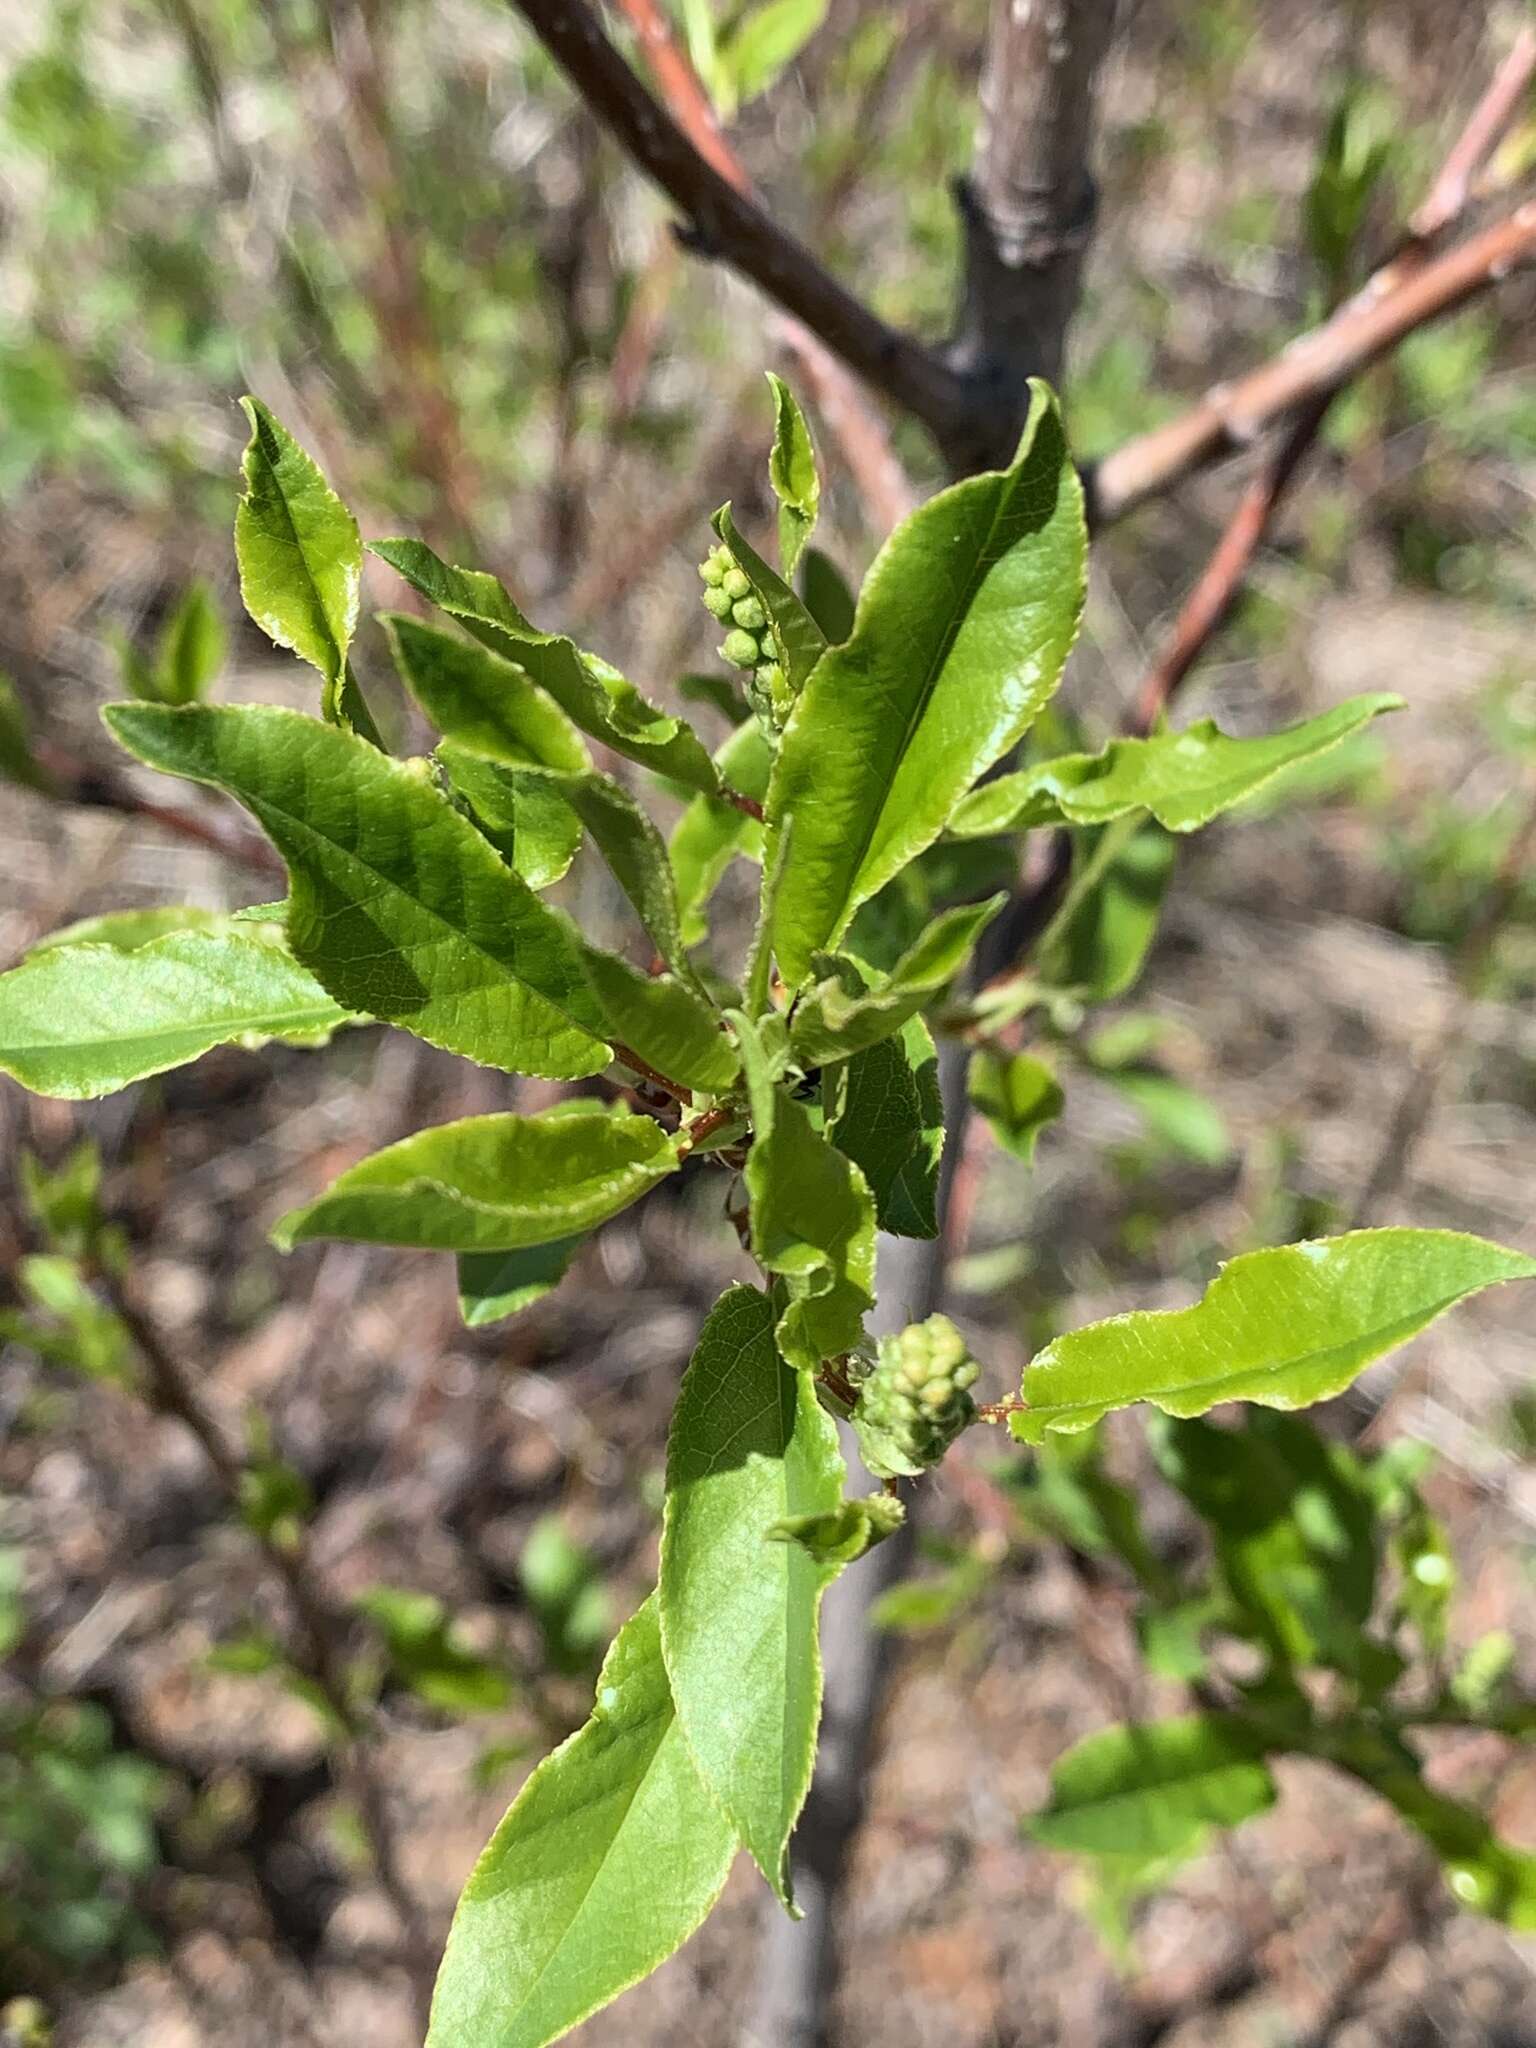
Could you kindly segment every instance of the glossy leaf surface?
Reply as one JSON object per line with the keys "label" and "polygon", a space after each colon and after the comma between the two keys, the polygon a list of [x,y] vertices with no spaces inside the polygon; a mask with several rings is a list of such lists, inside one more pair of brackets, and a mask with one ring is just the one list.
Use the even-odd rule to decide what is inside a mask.
{"label": "glossy leaf surface", "polygon": [[1004,898],[998,895],[984,903],[959,907],[938,917],[876,986],[850,989],[836,971],[810,988],[795,1008],[790,1037],[796,1057],[808,1065],[824,1065],[850,1056],[899,1030],[917,1011],[935,1000],[962,972],[979,937],[1003,904]]}
{"label": "glossy leaf surface", "polygon": [[466,1252],[512,1251],[583,1233],[630,1204],[679,1164],[671,1139],[654,1120],[595,1104],[531,1116],[495,1114],[429,1127],[375,1153],[340,1175],[317,1200],[286,1215],[272,1233],[283,1249],[324,1236]]}
{"label": "glossy leaf surface", "polygon": [[1112,1727],[1091,1736],[1071,1749],[1053,1768],[1050,1805],[1024,1822],[1027,1834],[1049,1847],[1096,1855],[1136,1859],[1192,1853],[1212,1827],[1231,1827],[1265,1810],[1276,1799],[1275,1785],[1264,1759],[1265,1739],[1234,1716],[1206,1712],[1155,1723]]}
{"label": "glossy leaf surface", "polygon": [[750,1287],[733,1287],[721,1298],[705,1323],[680,1391],[669,1438],[659,1594],[664,1651],[680,1722],[698,1768],[771,1885],[789,1903],[786,1844],[810,1783],[821,1695],[818,1614],[822,1591],[836,1571],[799,1545],[770,1541],[770,1530],[786,1517],[831,1514],[841,1500],[844,1471],[835,1424],[819,1405],[811,1382],[781,1359],[774,1340],[775,1310],[770,1297]]}
{"label": "glossy leaf surface", "polygon": [[776,913],[773,938],[782,974],[792,988],[803,984],[816,952],[836,945],[858,908],[939,835],[970,786],[1025,732],[1054,690],[1078,626],[1083,590],[1085,539],[1080,485],[1067,456],[1054,404],[1039,386],[1016,461],[1007,471],[973,477],[936,496],[899,527],[882,548],[862,588],[852,637],[823,656],[802,692],[784,733],[767,808],[772,839],[794,818],[791,855]]}
{"label": "glossy leaf surface", "polygon": [[574,932],[527,888],[472,826],[442,798],[417,766],[390,760],[355,737],[295,713],[271,707],[160,707],[109,706],[107,722],[126,747],[153,766],[222,788],[245,804],[273,839],[289,868],[292,894],[285,930],[292,950],[339,1002],[489,1065],[564,1079],[596,1072],[609,1061]]}
{"label": "glossy leaf surface", "polygon": [[428,2048],[543,2048],[654,1969],[697,1929],[723,1887],[737,1846],[731,1828],[699,1777],[676,1720],[661,1651],[656,1602],[651,1599],[619,1633],[602,1667],[592,1715],[583,1728],[535,1768],[481,1856],[459,1901],[434,1997]]}
{"label": "glossy leaf surface", "polygon": [[1010,1418],[1015,1435],[1036,1442],[1048,1428],[1084,1428],[1110,1411],[1145,1399],[1174,1416],[1196,1416],[1222,1401],[1248,1400],[1279,1409],[1295,1409],[1340,1393],[1366,1365],[1404,1342],[1468,1295],[1503,1281],[1536,1276],[1536,1260],[1475,1237],[1450,1231],[1385,1228],[1243,1254],[1224,1266],[1200,1302],[1184,1310],[1131,1312],[1059,1337],[1036,1354],[1024,1371],[1023,1393],[1029,1409]]}

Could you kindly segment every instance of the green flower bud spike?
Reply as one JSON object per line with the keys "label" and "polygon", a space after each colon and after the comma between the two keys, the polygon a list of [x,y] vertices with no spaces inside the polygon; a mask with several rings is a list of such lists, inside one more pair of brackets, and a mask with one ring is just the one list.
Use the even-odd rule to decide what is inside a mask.
{"label": "green flower bud spike", "polygon": [[980,1372],[955,1324],[941,1314],[880,1340],[876,1361],[860,1386],[852,1420],[866,1467],[877,1477],[917,1476],[937,1464],[957,1437],[977,1419],[970,1391]]}
{"label": "green flower bud spike", "polygon": [[718,544],[699,567],[703,602],[713,617],[730,628],[718,650],[722,660],[745,672],[747,697],[767,738],[775,739],[787,720],[793,702],[767,611],[753,590],[749,577],[738,565],[728,545]]}

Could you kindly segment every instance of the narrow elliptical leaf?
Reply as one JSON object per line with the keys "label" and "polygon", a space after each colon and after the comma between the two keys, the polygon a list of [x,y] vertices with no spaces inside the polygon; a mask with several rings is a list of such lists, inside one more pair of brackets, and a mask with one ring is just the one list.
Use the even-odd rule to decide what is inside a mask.
{"label": "narrow elliptical leaf", "polygon": [[790,1906],[787,1841],[809,1788],[821,1699],[818,1615],[822,1592],[837,1571],[799,1545],[769,1540],[774,1525],[792,1517],[830,1515],[840,1504],[845,1473],[834,1422],[820,1406],[808,1375],[793,1370],[779,1354],[774,1339],[775,1309],[767,1294],[739,1285],[724,1294],[706,1321],[681,1388],[670,1431],[659,1593],[664,1651],[680,1722],[697,1767],[783,1904]]}
{"label": "narrow elliptical leaf", "polygon": [[696,1771],[676,1719],[661,1651],[656,1602],[651,1599],[620,1632],[603,1664],[590,1721],[534,1770],[480,1858],[459,1902],[436,1988],[427,2048],[544,2048],[658,1966],[702,1924],[724,1884],[737,1846],[732,1829]]}
{"label": "narrow elliptical leaf", "polygon": [[779,502],[780,573],[786,581],[792,580],[804,548],[817,522],[820,497],[820,480],[812,441],[803,413],[789,387],[774,372],[767,373],[775,404],[775,432],[769,460],[770,483]]}
{"label": "narrow elliptical leaf", "polygon": [[801,986],[816,952],[836,945],[858,908],[939,836],[973,783],[1027,730],[1054,690],[1076,633],[1082,602],[1085,548],[1082,496],[1050,395],[1038,385],[1018,454],[1008,471],[974,477],[938,495],[900,526],[885,544],[863,585],[852,637],[823,656],[804,687],[785,730],[767,806],[771,842],[794,823],[792,852],[775,916],[775,949],[786,983]]}

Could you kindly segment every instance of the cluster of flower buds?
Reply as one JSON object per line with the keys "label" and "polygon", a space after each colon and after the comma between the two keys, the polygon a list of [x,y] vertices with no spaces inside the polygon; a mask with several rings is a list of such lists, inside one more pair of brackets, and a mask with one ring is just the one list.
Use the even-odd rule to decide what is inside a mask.
{"label": "cluster of flower buds", "polygon": [[937,1314],[880,1340],[875,1362],[860,1382],[852,1419],[865,1464],[877,1477],[916,1476],[937,1464],[957,1437],[977,1418],[970,1390],[980,1371],[957,1328],[947,1317]]}
{"label": "cluster of flower buds", "polygon": [[703,602],[710,613],[728,629],[718,651],[723,660],[745,672],[747,696],[759,721],[770,738],[781,730],[790,708],[789,691],[766,612],[728,546],[716,545],[698,571],[704,583]]}

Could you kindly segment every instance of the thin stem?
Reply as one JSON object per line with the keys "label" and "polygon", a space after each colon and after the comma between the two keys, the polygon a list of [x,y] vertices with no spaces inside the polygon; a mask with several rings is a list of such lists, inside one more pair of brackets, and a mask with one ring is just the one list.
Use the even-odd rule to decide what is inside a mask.
{"label": "thin stem", "polygon": [[688,220],[688,245],[731,265],[758,285],[790,322],[779,330],[818,386],[818,398],[874,510],[890,525],[910,507],[911,493],[879,430],[854,392],[838,385],[829,350],[872,386],[936,430],[965,407],[965,384],[922,344],[892,328],[827,272],[807,248],[777,224],[755,198],[655,0],[622,0],[667,96],[670,113],[654,100],[605,36],[595,12],[581,0],[513,0],[586,103],[640,169],[665,191]]}
{"label": "thin stem", "polygon": [[1097,527],[1108,525],[1228,454],[1252,446],[1270,425],[1306,402],[1339,389],[1421,327],[1452,312],[1536,258],[1536,202],[1530,202],[1431,261],[1384,294],[1350,302],[1333,319],[1289,344],[1278,356],[1242,378],[1213,387],[1194,408],[1170,422],[1123,445],[1098,464],[1090,480],[1090,516]]}

